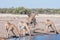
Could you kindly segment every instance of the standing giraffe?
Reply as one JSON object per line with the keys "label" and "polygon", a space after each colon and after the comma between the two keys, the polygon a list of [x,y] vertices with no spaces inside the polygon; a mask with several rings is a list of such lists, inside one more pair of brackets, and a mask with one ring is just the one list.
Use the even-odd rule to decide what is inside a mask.
{"label": "standing giraffe", "polygon": [[36,24],[36,17],[35,19],[36,14],[29,14],[28,17],[28,24],[30,25],[34,24],[33,25],[34,28]]}

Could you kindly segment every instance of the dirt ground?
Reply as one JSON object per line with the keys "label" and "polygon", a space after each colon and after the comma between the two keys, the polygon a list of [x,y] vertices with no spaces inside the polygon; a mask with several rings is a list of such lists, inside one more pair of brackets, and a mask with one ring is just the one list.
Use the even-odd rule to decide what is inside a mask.
{"label": "dirt ground", "polygon": [[[27,15],[11,15],[13,16],[9,15],[10,16],[3,15],[5,16],[1,15],[0,18],[0,37],[8,37],[7,33],[5,29],[5,24],[8,20],[9,21],[15,25],[17,26],[15,27],[18,27],[18,23],[21,21],[27,22]],[[52,20],[55,24],[57,30],[60,34],[60,15],[37,15],[36,18],[37,23],[37,27],[41,29],[42,30],[37,30],[40,32],[45,33],[45,27],[46,27],[45,24],[39,22],[47,21],[45,20],[49,19]],[[16,34],[17,36],[17,33],[14,29],[14,31]],[[12,35],[14,34],[9,33]],[[43,29],[44,31],[42,31]],[[49,30],[49,29],[48,28],[48,30]]]}

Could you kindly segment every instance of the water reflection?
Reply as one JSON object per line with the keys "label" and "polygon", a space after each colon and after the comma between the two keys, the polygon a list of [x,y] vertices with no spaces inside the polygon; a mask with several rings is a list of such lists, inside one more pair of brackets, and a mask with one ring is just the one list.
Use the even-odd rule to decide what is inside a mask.
{"label": "water reflection", "polygon": [[[29,36],[21,37],[20,40],[60,40],[60,35],[58,34],[53,34],[51,35],[41,35],[33,36]],[[19,38],[10,38],[12,39],[7,39],[10,40],[19,40]]]}

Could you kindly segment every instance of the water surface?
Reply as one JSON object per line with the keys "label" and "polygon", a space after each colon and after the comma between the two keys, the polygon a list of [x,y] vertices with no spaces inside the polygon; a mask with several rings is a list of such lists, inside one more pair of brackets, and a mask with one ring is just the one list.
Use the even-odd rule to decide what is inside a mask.
{"label": "water surface", "polygon": [[[41,35],[33,36],[29,36],[21,37],[20,40],[60,40],[60,34],[53,34],[49,35]],[[12,38],[7,40],[19,40],[19,38],[15,39],[17,38]]]}

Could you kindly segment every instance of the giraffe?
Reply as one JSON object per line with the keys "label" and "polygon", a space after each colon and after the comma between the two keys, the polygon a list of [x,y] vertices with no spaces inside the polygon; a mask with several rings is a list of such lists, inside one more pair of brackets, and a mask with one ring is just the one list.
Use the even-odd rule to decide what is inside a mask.
{"label": "giraffe", "polygon": [[7,22],[5,25],[8,35],[8,39],[9,37],[9,32],[11,31],[12,32],[14,36],[16,36],[14,32],[13,31],[15,28],[18,34],[19,37],[20,35],[19,30],[18,29],[15,25],[10,22]]}
{"label": "giraffe", "polygon": [[29,14],[28,16],[28,20],[27,18],[28,22],[26,22],[30,25],[32,25],[32,23],[34,28],[37,22],[36,21],[35,15],[36,17],[36,13],[34,14]]}
{"label": "giraffe", "polygon": [[30,33],[30,29],[28,25],[27,26],[27,22],[20,21],[18,25],[18,27],[20,31],[20,34],[21,32],[22,36],[26,36],[25,35],[27,31],[30,36],[31,34]]}
{"label": "giraffe", "polygon": [[57,30],[55,26],[54,22],[50,21],[52,20],[47,19],[45,22],[45,24],[49,27],[46,27],[46,31],[48,31],[48,28],[51,28],[56,34],[60,34],[57,32]]}
{"label": "giraffe", "polygon": [[0,38],[0,40],[7,40],[4,38]]}

